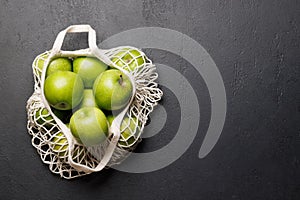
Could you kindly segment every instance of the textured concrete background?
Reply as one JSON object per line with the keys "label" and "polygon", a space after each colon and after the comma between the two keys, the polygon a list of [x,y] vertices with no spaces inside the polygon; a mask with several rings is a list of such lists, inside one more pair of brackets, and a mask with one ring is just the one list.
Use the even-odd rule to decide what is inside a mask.
{"label": "textured concrete background", "polygon": [[[1,91],[0,122],[1,133],[0,148],[0,199],[178,199],[300,199],[300,189],[300,119],[299,69],[300,63],[299,0],[251,0],[242,2],[236,1],[211,0],[167,1],[150,0],[137,1],[129,0],[97,1],[59,1],[33,0],[27,1],[1,0],[0,13],[0,62],[1,72],[0,87]],[[57,33],[69,24],[88,23],[96,29],[99,42],[112,35],[128,29],[147,26],[157,26],[173,29],[188,35],[203,45],[214,59],[224,79],[228,101],[228,112],[224,129],[219,141],[211,153],[203,161],[197,158],[199,147],[209,123],[210,111],[210,101],[205,84],[197,72],[178,56],[158,50],[146,50],[152,60],[174,67],[186,77],[196,91],[202,111],[198,134],[193,144],[181,158],[171,165],[158,171],[145,174],[132,174],[120,172],[112,169],[71,181],[66,181],[51,173],[40,160],[35,150],[31,145],[31,137],[27,134],[25,105],[28,98],[33,93],[33,82],[31,64],[36,55],[51,48]],[[160,134],[143,142],[138,151],[150,151],[163,146],[174,137],[180,116],[176,115],[178,104],[171,91],[163,88],[166,95],[161,103],[171,115]],[[64,47],[74,49],[85,45],[85,35],[75,37],[79,42],[74,44],[74,38],[69,38]]]}

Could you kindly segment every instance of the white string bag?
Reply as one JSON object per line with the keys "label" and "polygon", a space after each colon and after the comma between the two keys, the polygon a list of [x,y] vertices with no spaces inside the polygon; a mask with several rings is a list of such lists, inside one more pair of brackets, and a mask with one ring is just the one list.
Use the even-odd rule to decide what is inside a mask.
{"label": "white string bag", "polygon": [[[153,111],[153,108],[162,97],[162,92],[155,81],[159,75],[155,72],[156,68],[141,50],[128,46],[124,46],[106,50],[97,49],[96,40],[96,32],[88,25],[73,25],[60,32],[55,41],[52,50],[46,52],[36,57],[32,65],[34,77],[34,92],[28,100],[26,108],[28,116],[28,121],[27,126],[28,132],[32,137],[32,145],[35,147],[43,162],[49,165],[49,169],[54,173],[58,174],[62,177],[69,179],[100,171],[104,168],[120,163],[127,157],[141,139],[140,138],[149,114]],[[51,60],[55,57],[65,57],[74,58],[80,56],[85,56],[96,57],[107,65],[118,69],[128,76],[133,86],[132,96],[128,104],[114,119],[109,129],[109,135],[105,142],[97,146],[90,147],[86,147],[78,142],[72,135],[69,128],[53,113],[44,95],[44,84],[47,67]],[[72,32],[88,32],[88,38],[89,48],[73,51],[62,51],[61,48],[65,35]],[[124,54],[128,54],[133,58],[133,62],[127,63],[124,59]],[[129,135],[121,134],[126,130]],[[140,54],[132,54],[135,50]],[[136,66],[133,70],[132,64]]]}

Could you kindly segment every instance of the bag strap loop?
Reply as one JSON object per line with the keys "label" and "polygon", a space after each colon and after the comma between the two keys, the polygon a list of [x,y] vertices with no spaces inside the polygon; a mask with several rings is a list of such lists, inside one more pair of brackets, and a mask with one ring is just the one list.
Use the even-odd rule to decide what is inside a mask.
{"label": "bag strap loop", "polygon": [[[129,106],[129,104],[126,109],[122,112],[122,115],[118,121],[118,124],[114,123],[112,127],[114,127],[111,132],[112,134],[112,138],[109,144],[103,157],[95,169],[91,169],[90,167],[86,166],[76,163],[72,160],[71,152],[71,148],[74,148],[74,140],[72,139],[70,131],[66,129],[66,127],[58,121],[57,121],[61,128],[63,126],[63,131],[68,134],[67,138],[69,143],[69,151],[68,158],[70,165],[79,170],[87,172],[100,171],[106,166],[110,159],[118,142],[120,135],[120,125],[123,118]],[[103,55],[105,54],[97,47],[96,40],[96,32],[90,25],[86,25],[72,25],[61,31],[57,36],[52,48],[50,57],[60,53],[63,42],[66,34],[69,33],[77,33],[88,32],[88,43],[90,51],[103,61],[108,64],[112,64],[111,60],[107,57]]]}
{"label": "bag strap loop", "polygon": [[84,25],[84,24],[82,25],[72,25],[61,31],[57,36],[52,48],[51,52],[53,55],[58,53],[61,49],[65,36],[68,33],[77,33],[88,32],[88,42],[89,48],[93,51],[97,50],[98,48],[96,44],[96,33],[94,29],[89,25]]}

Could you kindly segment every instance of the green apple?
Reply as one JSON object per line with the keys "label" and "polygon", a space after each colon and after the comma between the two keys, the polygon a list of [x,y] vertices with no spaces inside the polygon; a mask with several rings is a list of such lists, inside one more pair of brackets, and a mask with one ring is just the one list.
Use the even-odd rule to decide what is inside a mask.
{"label": "green apple", "polygon": [[67,59],[69,58],[62,57],[58,57],[60,58],[56,58],[52,60],[49,64],[47,68],[46,75],[46,77],[58,71],[72,71],[72,65],[71,60]]}
{"label": "green apple", "polygon": [[58,110],[54,108],[52,108],[52,112],[64,123],[69,123],[70,119],[72,115],[72,110]]}
{"label": "green apple", "polygon": [[108,66],[104,63],[96,58],[88,57],[77,57],[79,58],[75,58],[73,62],[73,71],[78,74],[82,79],[86,88],[92,88],[94,82],[98,75],[105,71],[106,70]]}
{"label": "green apple", "polygon": [[85,89],[83,94],[83,98],[79,107],[81,108],[86,107],[97,107],[97,105],[95,101],[94,95],[93,94],[93,90],[91,89]]}
{"label": "green apple", "polygon": [[71,118],[70,123],[70,128],[71,132],[76,139],[81,143],[86,146],[93,146],[101,144],[107,137],[108,135],[108,123],[106,117],[103,112],[99,109],[94,107],[83,107],[85,108],[81,108],[74,113]]}
{"label": "green apple", "polygon": [[108,121],[110,126],[111,126],[113,121],[115,117],[112,115],[107,115],[106,118],[107,116],[107,121]]}
{"label": "green apple", "polygon": [[44,68],[44,64],[47,59],[49,55],[47,54],[45,54],[41,56],[40,57],[37,61],[37,66],[39,70],[37,70],[39,77],[41,76],[43,68]]}
{"label": "green apple", "polygon": [[145,63],[146,59],[144,55],[139,51],[135,49],[124,48],[124,49],[113,56],[112,61],[117,65],[124,68],[129,71],[133,71],[136,67],[140,67],[141,66]]}
{"label": "green apple", "polygon": [[[136,141],[136,140],[134,136],[135,127],[135,123],[138,123],[136,118],[132,118],[130,119],[127,117],[125,117],[122,122],[121,125],[120,130],[123,130],[123,132],[121,132],[121,136],[118,142],[120,146],[125,147],[132,146]],[[108,114],[107,119],[110,125],[112,125],[112,123],[115,117],[113,115],[109,115]],[[129,127],[128,125],[129,123]]]}
{"label": "green apple", "polygon": [[119,70],[115,69],[111,69],[104,72],[99,75],[95,81],[93,88],[93,92],[95,99],[96,102],[99,108],[107,110],[117,110],[122,108],[127,105],[131,97],[132,93],[133,87],[129,78],[123,73]]}
{"label": "green apple", "polygon": [[63,157],[67,155],[68,146],[68,142],[67,139],[62,132],[57,133],[54,137],[53,135],[53,138],[51,140],[53,147],[53,151],[57,153],[59,153],[57,154],[61,157]]}
{"label": "green apple", "polygon": [[35,112],[35,119],[37,119],[36,122],[40,125],[44,125],[49,128],[50,127],[52,126],[51,122],[52,123],[54,119],[53,118],[50,114],[48,110],[45,108],[41,108],[39,109]]}
{"label": "green apple", "polygon": [[77,106],[81,101],[83,97],[84,86],[83,82],[79,76],[76,73],[68,71],[57,71],[46,78],[44,85],[44,93],[47,100],[50,105],[55,108],[59,110],[69,110]]}

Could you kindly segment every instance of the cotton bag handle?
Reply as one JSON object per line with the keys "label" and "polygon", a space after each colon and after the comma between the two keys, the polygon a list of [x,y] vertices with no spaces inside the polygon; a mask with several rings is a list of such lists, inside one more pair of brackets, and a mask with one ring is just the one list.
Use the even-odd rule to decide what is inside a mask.
{"label": "cotton bag handle", "polygon": [[96,33],[94,29],[89,25],[71,25],[62,31],[58,34],[52,48],[51,52],[54,54],[58,53],[61,49],[65,36],[68,33],[79,33],[88,32],[88,42],[89,48],[93,51],[97,50],[98,48],[96,44]]}
{"label": "cotton bag handle", "polygon": [[[62,123],[58,120],[57,122],[64,131],[66,135],[69,145],[69,151],[68,160],[71,166],[81,171],[89,172],[93,172],[100,171],[106,166],[110,159],[118,142],[120,135],[120,125],[124,116],[129,107],[131,102],[132,102],[135,91],[135,86],[134,88],[131,99],[129,103],[123,111],[116,117],[111,126],[109,132],[111,133],[112,137],[109,144],[103,157],[97,166],[93,169],[87,166],[74,162],[72,158],[71,151],[74,146],[74,139],[72,138],[70,130]],[[57,54],[63,53],[61,49],[66,33],[75,33],[88,32],[88,43],[90,51],[100,59],[106,63],[106,64],[115,66],[110,59],[103,55],[103,51],[98,48],[96,44],[96,33],[94,29],[89,25],[71,25],[59,33],[53,45],[50,56],[51,57]],[[129,76],[132,82],[133,79],[128,73],[121,69],[119,69]]]}

